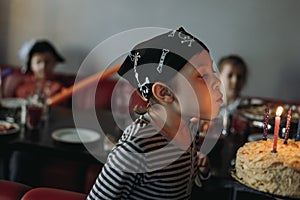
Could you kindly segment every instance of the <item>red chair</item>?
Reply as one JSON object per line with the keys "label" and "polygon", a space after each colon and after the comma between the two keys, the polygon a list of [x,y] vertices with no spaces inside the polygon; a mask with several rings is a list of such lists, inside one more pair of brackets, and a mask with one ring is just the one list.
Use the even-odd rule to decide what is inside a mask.
{"label": "red chair", "polygon": [[15,93],[14,93],[17,87],[17,86],[21,84],[23,80],[25,75],[21,73],[20,69],[16,69],[18,68],[14,69],[13,73],[7,76],[3,81],[3,87],[2,85],[3,93],[4,97],[15,97]]}
{"label": "red chair", "polygon": [[[73,105],[80,109],[89,109],[93,108],[102,109],[108,109],[108,111],[111,107],[111,98],[113,90],[117,82],[115,80],[107,79],[108,80],[103,80],[98,83],[94,83],[92,86],[83,89],[75,93],[73,97]],[[94,91],[94,90],[96,86],[96,91]]]}
{"label": "red chair", "polygon": [[85,200],[87,197],[87,195],[85,194],[69,191],[65,190],[49,188],[34,188],[29,191],[23,196],[22,200]]}
{"label": "red chair", "polygon": [[17,200],[21,199],[23,195],[31,189],[32,188],[24,184],[13,182],[5,180],[0,180],[0,199],[3,200]]}
{"label": "red chair", "polygon": [[5,180],[0,180],[0,199],[3,200],[84,200],[87,198],[87,194],[65,190],[52,188],[47,188],[43,187],[33,188],[24,184],[19,183]]}

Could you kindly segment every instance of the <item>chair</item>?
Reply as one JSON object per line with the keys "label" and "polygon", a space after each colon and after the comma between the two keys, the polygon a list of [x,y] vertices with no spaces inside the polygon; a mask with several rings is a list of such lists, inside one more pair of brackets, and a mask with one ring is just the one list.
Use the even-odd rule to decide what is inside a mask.
{"label": "chair", "polygon": [[3,200],[8,200],[21,199],[24,194],[31,189],[31,187],[24,184],[13,182],[5,180],[0,180],[0,199]]}

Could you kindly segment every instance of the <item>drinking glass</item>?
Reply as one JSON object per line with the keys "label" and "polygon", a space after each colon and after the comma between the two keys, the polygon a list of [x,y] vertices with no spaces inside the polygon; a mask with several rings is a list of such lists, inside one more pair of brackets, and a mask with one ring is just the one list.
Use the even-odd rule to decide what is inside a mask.
{"label": "drinking glass", "polygon": [[41,126],[42,121],[44,112],[44,107],[43,103],[36,97],[34,96],[29,98],[26,107],[27,114],[26,119],[26,124],[28,128],[32,130],[37,129]]}

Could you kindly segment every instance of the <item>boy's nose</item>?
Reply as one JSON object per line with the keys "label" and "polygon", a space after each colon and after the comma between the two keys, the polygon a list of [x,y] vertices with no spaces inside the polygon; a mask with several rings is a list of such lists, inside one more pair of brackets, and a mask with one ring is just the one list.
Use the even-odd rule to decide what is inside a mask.
{"label": "boy's nose", "polygon": [[233,85],[236,85],[237,84],[237,80],[238,80],[236,76],[232,76],[231,80],[230,80]]}
{"label": "boy's nose", "polygon": [[46,67],[46,63],[45,62],[41,62],[39,66],[40,66],[41,69],[44,69]]}
{"label": "boy's nose", "polygon": [[215,78],[213,84],[213,90],[219,89],[221,84],[221,80],[217,77],[215,75]]}

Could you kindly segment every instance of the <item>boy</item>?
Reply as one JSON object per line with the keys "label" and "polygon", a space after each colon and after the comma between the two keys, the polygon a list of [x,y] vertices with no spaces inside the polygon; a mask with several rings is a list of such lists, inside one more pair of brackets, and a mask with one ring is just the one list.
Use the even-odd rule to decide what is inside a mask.
{"label": "boy", "polygon": [[220,90],[220,80],[216,77],[212,67],[212,61],[207,46],[181,28],[158,36],[137,45],[129,54],[117,73],[127,80],[136,88],[147,103],[146,108],[139,108],[138,112],[142,116],[125,129],[121,138],[111,152],[87,199],[190,199],[191,189],[198,174],[202,178],[208,178],[208,169],[201,164],[207,164],[206,159],[199,159],[199,143],[197,135],[197,123],[199,119],[212,120],[217,116],[220,106],[223,102]]}

